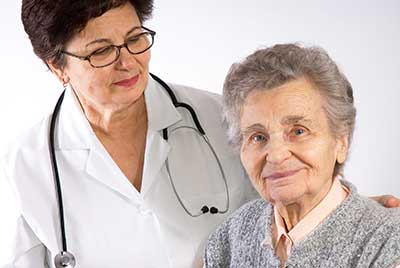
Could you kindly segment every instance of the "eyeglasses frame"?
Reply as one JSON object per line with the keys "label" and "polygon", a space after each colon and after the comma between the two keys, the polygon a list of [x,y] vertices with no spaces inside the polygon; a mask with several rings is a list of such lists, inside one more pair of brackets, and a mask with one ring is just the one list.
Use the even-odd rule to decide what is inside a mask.
{"label": "eyeglasses frame", "polygon": [[118,60],[120,56],[122,47],[123,48],[124,46],[128,52],[132,55],[137,55],[145,52],[151,48],[153,46],[154,42],[154,37],[156,33],[156,32],[147,28],[143,26],[139,26],[146,31],[135,36],[139,36],[145,34],[150,34],[151,38],[151,43],[149,47],[142,51],[138,52],[133,52],[129,50],[127,42],[122,43],[124,44],[118,45],[109,45],[109,47],[117,48],[117,55],[115,59],[111,62],[105,65],[97,66],[93,65],[90,60],[90,58],[97,52],[95,51],[94,51],[88,55],[84,56],[77,55],[63,50],[60,52],[63,53],[63,54],[77,58],[81,60],[88,61],[90,65],[94,68],[101,68],[106,67],[112,64]]}

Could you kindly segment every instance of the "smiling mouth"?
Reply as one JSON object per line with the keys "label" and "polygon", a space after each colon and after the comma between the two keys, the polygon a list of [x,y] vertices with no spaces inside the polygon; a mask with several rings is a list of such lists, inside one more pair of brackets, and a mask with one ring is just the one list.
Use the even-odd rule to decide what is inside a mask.
{"label": "smiling mouth", "polygon": [[265,178],[268,180],[277,180],[292,176],[293,175],[297,173],[301,169],[295,169],[297,170],[293,170],[281,172],[277,172],[273,173]]}
{"label": "smiling mouth", "polygon": [[138,74],[128,79],[123,80],[113,83],[115,85],[125,87],[130,87],[136,84],[139,78],[139,75]]}

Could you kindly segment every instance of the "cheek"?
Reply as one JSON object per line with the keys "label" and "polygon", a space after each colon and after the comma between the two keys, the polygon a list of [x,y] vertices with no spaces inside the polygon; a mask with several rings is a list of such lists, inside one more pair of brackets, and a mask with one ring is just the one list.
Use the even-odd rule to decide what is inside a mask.
{"label": "cheek", "polygon": [[240,153],[241,161],[248,175],[252,181],[256,181],[258,177],[259,178],[263,168],[263,162],[261,157],[257,154],[251,151],[242,148]]}
{"label": "cheek", "polygon": [[151,54],[150,51],[148,51],[145,53],[137,55],[137,60],[140,65],[144,71],[148,71],[149,67],[149,63],[151,58]]}
{"label": "cheek", "polygon": [[91,88],[102,88],[108,86],[109,76],[110,76],[110,72],[107,67],[103,68],[94,68],[90,66],[88,67],[85,65],[81,64],[77,66],[71,66],[69,69],[70,76],[72,85],[79,90],[91,90]]}
{"label": "cheek", "polygon": [[242,164],[250,178],[251,178],[251,174],[253,169],[252,160],[251,162],[250,156],[244,148],[242,146],[240,153],[240,157]]}
{"label": "cheek", "polygon": [[324,140],[320,140],[311,144],[307,144],[299,148],[298,155],[302,162],[306,163],[307,165],[311,167],[311,175],[325,175],[323,176],[331,175],[335,162],[335,148],[332,142]]}

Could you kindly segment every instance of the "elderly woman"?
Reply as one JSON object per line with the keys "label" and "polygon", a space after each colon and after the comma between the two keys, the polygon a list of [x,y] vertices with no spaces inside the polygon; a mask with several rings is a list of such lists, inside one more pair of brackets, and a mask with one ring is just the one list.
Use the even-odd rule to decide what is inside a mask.
{"label": "elderly woman", "polygon": [[226,79],[224,87],[224,114],[228,125],[230,141],[240,150],[240,157],[252,183],[262,198],[246,204],[226,220],[210,237],[207,244],[205,260],[205,267],[394,267],[400,264],[400,209],[385,209],[375,202],[359,195],[351,182],[340,179],[347,156],[354,128],[356,112],[351,85],[323,49],[312,47],[303,47],[293,44],[284,44],[262,49],[247,57],[243,62],[233,65]]}

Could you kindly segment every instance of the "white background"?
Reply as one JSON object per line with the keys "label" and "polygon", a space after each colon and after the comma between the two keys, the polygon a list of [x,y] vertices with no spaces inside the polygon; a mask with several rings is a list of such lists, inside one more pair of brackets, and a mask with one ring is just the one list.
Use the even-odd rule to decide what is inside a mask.
{"label": "white background", "polygon": [[[221,0],[184,1],[174,0],[155,0],[154,18],[145,24],[158,33],[152,51],[151,71],[167,81],[188,85],[207,90],[221,93],[223,79],[231,63],[241,59],[258,48],[281,42],[301,41],[307,44],[316,44],[326,49],[352,82],[358,111],[355,134],[350,157],[345,173],[347,178],[356,184],[361,193],[370,195],[391,193],[400,197],[400,108],[398,104],[400,97],[400,0],[386,0],[288,1],[247,0],[243,1]],[[20,0],[2,2],[0,14],[1,36],[0,49],[2,62],[0,66],[1,83],[0,98],[0,154],[4,151],[9,141],[22,131],[41,119],[44,114],[52,109],[61,89],[60,84],[33,53],[30,43],[23,30],[20,20]],[[2,181],[0,181],[0,210],[9,209],[7,198],[1,192]],[[5,230],[0,227],[0,238]]]}

